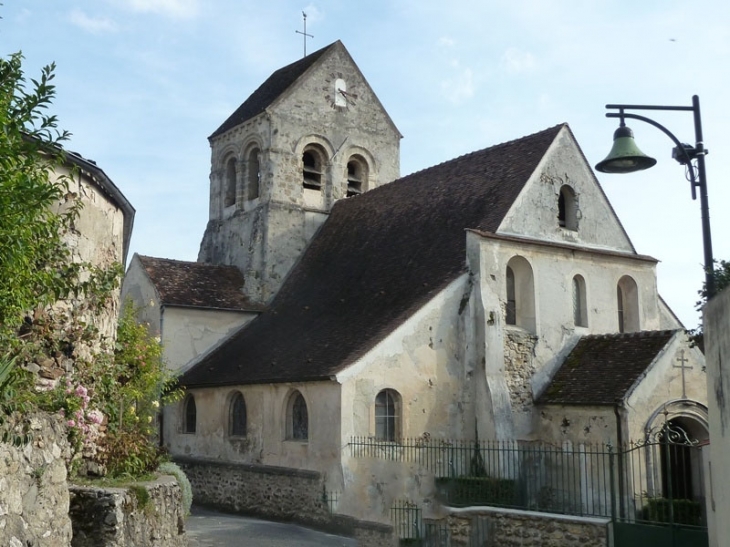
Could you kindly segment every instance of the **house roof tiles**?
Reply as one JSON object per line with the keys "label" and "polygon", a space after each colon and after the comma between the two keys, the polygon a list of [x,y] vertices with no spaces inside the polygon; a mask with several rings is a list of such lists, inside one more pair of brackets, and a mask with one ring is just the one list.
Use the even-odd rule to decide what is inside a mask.
{"label": "house roof tiles", "polygon": [[243,293],[244,278],[239,269],[234,266],[214,265],[203,263],[174,260],[137,255],[147,274],[157,290],[163,305],[248,311],[261,311],[263,307],[250,301]]}
{"label": "house roof tiles", "polygon": [[532,135],[478,151],[408,176],[355,197],[339,201],[271,303],[269,309],[203,357],[180,380],[186,387],[328,379],[362,356],[465,270],[466,228],[494,232],[561,129],[568,126],[559,125]]}
{"label": "house roof tiles", "polygon": [[545,391],[537,400],[537,404],[590,405],[615,405],[624,397],[637,380],[647,369],[675,334],[677,330],[665,330],[615,334],[591,335],[582,337],[559,368]]}

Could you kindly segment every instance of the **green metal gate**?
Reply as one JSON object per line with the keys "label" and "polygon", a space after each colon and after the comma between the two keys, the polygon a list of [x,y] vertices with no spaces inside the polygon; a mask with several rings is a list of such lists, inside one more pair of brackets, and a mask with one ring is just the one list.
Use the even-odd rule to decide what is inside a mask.
{"label": "green metal gate", "polygon": [[625,451],[616,454],[612,472],[615,478],[612,495],[615,547],[707,547],[709,543],[706,522],[702,470],[702,448],[696,440],[692,440],[678,422],[670,420],[657,430],[648,434],[645,441],[631,444]]}

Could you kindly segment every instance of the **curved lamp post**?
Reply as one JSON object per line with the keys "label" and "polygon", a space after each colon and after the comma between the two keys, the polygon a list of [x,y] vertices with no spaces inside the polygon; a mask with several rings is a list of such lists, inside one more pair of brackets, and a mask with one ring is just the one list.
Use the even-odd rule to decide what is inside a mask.
{"label": "curved lamp post", "polygon": [[[655,159],[643,154],[635,144],[632,130],[625,125],[625,118],[640,120],[654,126],[663,132],[676,144],[672,152],[672,157],[687,168],[691,184],[692,200],[696,199],[696,189],[699,188],[702,223],[704,255],[705,287],[708,300],[715,294],[713,270],[714,270],[705,166],[705,155],[709,152],[704,147],[700,114],[699,98],[695,94],[692,98],[692,106],[668,106],[607,104],[606,109],[619,111],[606,113],[606,118],[620,118],[620,126],[614,134],[614,144],[607,157],[596,165],[596,170],[606,173],[629,173],[650,168],[656,163]],[[627,112],[629,110],[693,111],[696,145],[683,144],[664,126],[647,117]],[[696,166],[692,163],[696,159]]]}

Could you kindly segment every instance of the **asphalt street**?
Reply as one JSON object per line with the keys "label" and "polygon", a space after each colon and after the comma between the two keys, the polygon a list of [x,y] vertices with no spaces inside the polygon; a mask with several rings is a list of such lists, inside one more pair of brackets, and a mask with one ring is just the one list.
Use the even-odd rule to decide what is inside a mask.
{"label": "asphalt street", "polygon": [[219,512],[200,507],[193,506],[191,515],[186,522],[186,529],[189,540],[189,547],[287,547],[291,546],[304,547],[356,547],[357,543],[354,539],[323,533],[296,525],[261,520],[253,518]]}

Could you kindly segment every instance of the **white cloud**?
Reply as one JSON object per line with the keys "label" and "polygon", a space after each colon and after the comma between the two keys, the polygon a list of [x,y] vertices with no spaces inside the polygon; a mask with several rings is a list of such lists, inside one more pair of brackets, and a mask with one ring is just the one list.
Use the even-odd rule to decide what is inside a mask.
{"label": "white cloud", "polygon": [[501,64],[506,71],[513,74],[528,72],[535,68],[535,60],[532,54],[528,52],[522,51],[516,48],[509,48],[502,56]]}
{"label": "white cloud", "polygon": [[451,38],[447,36],[445,36],[440,38],[439,37],[438,44],[440,46],[451,48],[455,45],[455,41]]}
{"label": "white cloud", "polygon": [[199,4],[199,0],[122,0],[124,4],[133,11],[145,13],[154,13],[175,18],[189,18],[195,16],[198,12]]}
{"label": "white cloud", "polygon": [[[454,104],[459,104],[469,99],[474,96],[475,89],[473,71],[468,67],[460,70],[457,75],[441,82],[442,91],[447,99]],[[454,65],[458,67],[458,62]]]}
{"label": "white cloud", "polygon": [[117,28],[114,22],[108,18],[100,17],[92,17],[86,14],[82,10],[74,9],[69,15],[68,19],[72,24],[85,30],[93,34],[98,34],[104,32],[115,32]]}

